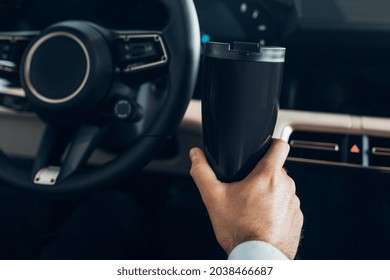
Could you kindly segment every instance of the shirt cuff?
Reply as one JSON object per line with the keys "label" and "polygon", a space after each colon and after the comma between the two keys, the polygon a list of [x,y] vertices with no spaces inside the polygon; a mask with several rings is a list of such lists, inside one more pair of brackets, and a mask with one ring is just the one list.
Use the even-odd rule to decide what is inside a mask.
{"label": "shirt cuff", "polygon": [[242,243],[235,247],[229,255],[228,260],[289,260],[282,252],[272,245],[268,243],[261,241],[248,241],[243,243]]}

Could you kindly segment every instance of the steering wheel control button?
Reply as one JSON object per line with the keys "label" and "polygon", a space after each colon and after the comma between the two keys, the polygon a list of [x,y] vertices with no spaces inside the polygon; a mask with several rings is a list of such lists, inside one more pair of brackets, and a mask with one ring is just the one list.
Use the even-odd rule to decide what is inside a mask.
{"label": "steering wheel control button", "polygon": [[61,168],[52,166],[49,166],[49,167],[41,169],[36,175],[34,179],[34,182],[36,185],[53,186],[55,185],[60,174]]}
{"label": "steering wheel control button", "polygon": [[116,103],[114,107],[114,112],[116,117],[121,120],[125,120],[130,118],[132,114],[133,110],[133,107],[131,103],[127,100],[121,100],[117,102]]}
{"label": "steering wheel control button", "polygon": [[142,109],[135,101],[124,99],[122,99],[115,102],[113,110],[115,118],[119,120],[126,121],[130,121],[134,122],[139,121],[142,117]]}
{"label": "steering wheel control button", "polygon": [[147,35],[118,35],[118,42],[119,56],[122,72],[127,73],[145,69],[159,66],[164,65],[168,62],[168,55],[164,44],[161,36],[157,34],[151,34]]}
{"label": "steering wheel control button", "polygon": [[25,68],[26,83],[29,89],[35,97],[46,103],[63,103],[72,99],[78,95],[84,87],[88,79],[90,70],[90,60],[88,51],[82,41],[74,35],[66,32],[54,32],[42,37],[31,47],[26,59]]}
{"label": "steering wheel control button", "polygon": [[156,48],[156,44],[153,42],[146,42],[142,43],[133,43],[135,44],[129,43],[121,44],[120,47],[121,57],[121,61],[132,62],[136,62],[145,59],[151,58],[155,58],[158,54],[158,52]]}

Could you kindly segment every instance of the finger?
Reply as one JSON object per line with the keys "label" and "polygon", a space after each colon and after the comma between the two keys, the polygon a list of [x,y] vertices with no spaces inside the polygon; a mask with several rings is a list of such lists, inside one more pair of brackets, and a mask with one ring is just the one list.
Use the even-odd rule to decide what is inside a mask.
{"label": "finger", "polygon": [[272,143],[269,149],[262,159],[261,160],[256,166],[253,171],[253,173],[259,173],[268,168],[276,170],[282,170],[285,162],[289,153],[290,147],[285,141],[278,139],[273,139]]}
{"label": "finger", "polygon": [[219,198],[220,194],[223,189],[222,183],[218,180],[214,172],[209,165],[205,156],[202,150],[198,148],[193,148],[190,152],[190,157],[192,164],[190,173],[196,184],[202,197],[205,202],[212,202]]}

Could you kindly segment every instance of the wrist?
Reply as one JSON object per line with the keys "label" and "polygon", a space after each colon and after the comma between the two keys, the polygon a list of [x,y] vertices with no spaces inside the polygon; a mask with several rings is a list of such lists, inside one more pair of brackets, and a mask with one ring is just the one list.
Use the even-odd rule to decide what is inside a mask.
{"label": "wrist", "polygon": [[282,252],[271,244],[261,241],[247,241],[240,244],[234,248],[227,258],[230,260],[288,260],[289,258]]}
{"label": "wrist", "polygon": [[227,243],[229,244],[223,247],[225,251],[229,256],[233,250],[241,244],[248,242],[256,241],[261,242],[270,243],[266,241],[261,237],[257,235],[246,235],[248,236],[236,238]]}

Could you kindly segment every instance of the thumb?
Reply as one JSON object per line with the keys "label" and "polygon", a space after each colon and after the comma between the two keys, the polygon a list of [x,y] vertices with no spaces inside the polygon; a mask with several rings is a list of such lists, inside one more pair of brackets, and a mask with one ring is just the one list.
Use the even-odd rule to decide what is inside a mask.
{"label": "thumb", "polygon": [[215,174],[209,165],[205,156],[202,150],[198,148],[193,148],[190,152],[190,157],[192,164],[190,173],[196,184],[198,188],[203,200],[207,206],[208,203],[212,203],[219,199],[223,190],[224,190],[223,185],[217,178]]}

